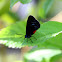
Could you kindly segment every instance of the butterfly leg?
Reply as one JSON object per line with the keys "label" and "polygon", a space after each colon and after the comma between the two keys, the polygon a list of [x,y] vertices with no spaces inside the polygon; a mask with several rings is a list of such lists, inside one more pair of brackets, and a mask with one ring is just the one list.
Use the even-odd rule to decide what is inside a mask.
{"label": "butterfly leg", "polygon": [[22,36],[19,37],[22,38]]}
{"label": "butterfly leg", "polygon": [[31,39],[30,39],[32,43],[33,43]]}
{"label": "butterfly leg", "polygon": [[23,39],[22,46],[25,42],[25,37],[24,40]]}
{"label": "butterfly leg", "polygon": [[21,37],[26,35],[21,34],[15,34],[18,35],[23,35],[19,38],[23,38]]}
{"label": "butterfly leg", "polygon": [[20,35],[25,36],[22,34],[17,34],[16,32],[16,35]]}
{"label": "butterfly leg", "polygon": [[31,37],[33,37],[37,40],[34,36]]}
{"label": "butterfly leg", "polygon": [[28,43],[28,39],[27,37],[27,41]]}

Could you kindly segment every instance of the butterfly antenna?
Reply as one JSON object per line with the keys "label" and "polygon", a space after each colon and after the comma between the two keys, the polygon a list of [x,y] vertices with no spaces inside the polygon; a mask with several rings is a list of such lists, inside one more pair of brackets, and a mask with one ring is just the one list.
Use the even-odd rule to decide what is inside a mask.
{"label": "butterfly antenna", "polygon": [[22,43],[22,46],[25,42],[25,36],[24,39]]}
{"label": "butterfly antenna", "polygon": [[15,34],[18,35],[23,35],[19,38],[23,38],[21,37],[26,35],[21,34]]}
{"label": "butterfly antenna", "polygon": [[22,34],[16,34],[19,35],[24,35]]}
{"label": "butterfly antenna", "polygon": [[27,41],[28,43],[28,39],[27,37]]}
{"label": "butterfly antenna", "polygon": [[[25,41],[25,36],[24,39]],[[24,42],[24,41],[23,40],[23,42]]]}
{"label": "butterfly antenna", "polygon": [[33,37],[37,40],[34,36],[31,37]]}
{"label": "butterfly antenna", "polygon": [[[28,39],[27,37],[27,41],[28,43]],[[25,36],[24,39],[25,41]]]}
{"label": "butterfly antenna", "polygon": [[31,42],[33,43],[31,39],[30,37]]}

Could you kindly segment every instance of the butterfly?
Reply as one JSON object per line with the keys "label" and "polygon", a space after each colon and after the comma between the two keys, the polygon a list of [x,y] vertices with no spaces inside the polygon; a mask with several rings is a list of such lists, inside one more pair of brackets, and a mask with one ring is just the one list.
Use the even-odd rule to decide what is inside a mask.
{"label": "butterfly", "polygon": [[[25,38],[27,38],[27,39],[31,37],[32,37],[33,33],[34,35],[37,29],[38,30],[40,28],[40,24],[31,14],[28,18],[26,26],[26,33]],[[32,40],[31,42],[33,43]],[[19,33],[18,35],[20,35]],[[30,40],[31,40],[31,39],[30,38]]]}
{"label": "butterfly", "polygon": [[40,27],[40,24],[31,14],[28,18],[26,28],[26,33],[25,38],[30,38],[34,33],[35,35],[36,29],[37,31]]}

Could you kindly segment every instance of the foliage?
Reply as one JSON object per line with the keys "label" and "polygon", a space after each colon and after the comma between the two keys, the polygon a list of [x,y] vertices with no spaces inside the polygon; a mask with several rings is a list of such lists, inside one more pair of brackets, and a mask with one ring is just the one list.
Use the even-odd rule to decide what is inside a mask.
{"label": "foliage", "polygon": [[33,0],[11,0],[11,7],[16,3],[19,1],[24,4],[31,2]]}
{"label": "foliage", "polygon": [[[25,37],[26,29],[26,22],[22,21],[20,22],[19,22],[10,26],[8,26],[8,27],[3,29],[3,30],[0,31],[0,37],[1,43],[5,44],[6,46],[13,47],[18,47],[18,48],[28,45],[28,46],[32,46],[39,45],[37,46],[42,47],[49,48],[47,47],[51,48],[50,47],[54,48],[52,47],[61,49],[62,45],[61,46],[62,41],[61,43],[62,33],[61,29],[62,31],[61,25],[62,27],[62,23],[56,22],[54,22],[50,21],[43,24],[42,23],[40,27],[35,34],[31,37],[31,41],[30,38],[26,39],[28,38],[23,38]],[[60,42],[57,41],[60,40]],[[31,42],[32,40],[33,42],[34,43]],[[15,29],[15,27],[16,27],[16,28]],[[56,27],[57,27],[57,28],[56,29]],[[19,34],[21,35],[18,35]]]}
{"label": "foliage", "polygon": [[41,1],[39,4],[38,14],[41,18],[45,19],[47,14],[48,14],[48,13],[50,9],[53,4],[54,0],[43,0],[45,1]]}
{"label": "foliage", "polygon": [[[25,54],[24,57],[25,61],[24,59],[24,62],[54,62],[55,61],[51,59],[54,59],[52,57],[56,58],[54,56],[56,55],[56,57],[59,57],[57,55],[58,55],[62,56],[59,54],[61,54],[61,50],[48,49],[40,49],[38,50],[38,49]],[[52,60],[53,61],[51,61],[51,60]]]}
{"label": "foliage", "polygon": [[10,6],[10,0],[0,0],[0,16],[4,13],[8,11]]}
{"label": "foliage", "polygon": [[[30,41],[30,38],[26,39],[28,38],[25,38],[26,32],[26,23],[28,22],[24,21],[15,22],[19,20],[17,16],[14,16],[17,14],[12,13],[10,8],[12,8],[14,4],[18,2],[19,1],[23,4],[26,4],[32,1],[32,0],[0,0],[0,13],[1,19],[5,21],[6,23],[6,24],[6,25],[13,24],[11,25],[7,27],[6,27],[0,31],[0,44],[3,44],[9,47],[16,48],[20,48],[28,45],[29,46],[38,46],[39,49],[39,47],[43,49],[38,50],[40,49],[37,50],[37,49],[33,51],[26,54],[25,57],[25,62],[27,61],[29,62],[29,61],[33,62],[31,61],[36,61],[40,62],[38,61],[47,62],[56,62],[58,58],[59,59],[61,58],[62,60],[62,55],[61,51],[62,47],[62,23],[50,21],[46,22],[42,24],[39,25],[41,25],[39,29],[38,29],[34,35],[33,34]],[[36,5],[36,10],[33,11],[33,13],[35,13],[37,9],[38,12],[37,11],[37,16],[39,16],[41,18],[45,19],[49,11],[53,4],[54,0],[46,0],[42,1],[44,0],[39,0],[39,1],[38,9]],[[9,24],[7,24],[7,23],[9,22]],[[36,55],[38,56],[35,56]]]}
{"label": "foliage", "polygon": [[6,25],[6,26],[14,23],[17,21],[19,21],[20,18],[18,17],[16,13],[11,12],[7,12],[7,13],[2,14],[1,18],[2,20]]}
{"label": "foliage", "polygon": [[57,55],[56,55],[51,58],[50,61],[53,62],[62,62],[62,53]]}

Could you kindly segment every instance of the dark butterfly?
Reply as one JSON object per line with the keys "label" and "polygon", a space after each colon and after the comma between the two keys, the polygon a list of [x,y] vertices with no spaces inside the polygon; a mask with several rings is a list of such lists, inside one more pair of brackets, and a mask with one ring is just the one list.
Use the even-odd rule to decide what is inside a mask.
{"label": "dark butterfly", "polygon": [[[36,30],[40,28],[40,24],[34,17],[30,15],[28,18],[26,28],[26,33],[25,38],[29,38],[36,32]],[[22,34],[17,34],[20,35]],[[32,40],[31,42],[33,43]],[[31,40],[32,39],[30,39],[30,40]]]}
{"label": "dark butterfly", "polygon": [[25,38],[30,38],[36,31],[36,30],[40,28],[40,24],[34,17],[30,15],[28,18],[26,28],[26,33]]}

